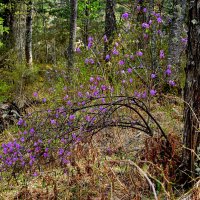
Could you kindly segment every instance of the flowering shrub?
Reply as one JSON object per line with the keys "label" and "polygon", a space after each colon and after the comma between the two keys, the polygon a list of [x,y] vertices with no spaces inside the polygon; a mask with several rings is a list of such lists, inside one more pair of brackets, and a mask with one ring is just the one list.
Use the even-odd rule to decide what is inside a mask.
{"label": "flowering shrub", "polygon": [[[89,96],[84,100],[80,94],[81,101],[71,103],[53,110],[40,111],[27,116],[25,120],[20,118],[18,122],[20,129],[18,133],[18,137],[12,141],[2,144],[2,149],[0,157],[0,170],[2,174],[10,172],[11,174],[15,175],[23,173],[39,174],[45,164],[53,162],[65,169],[66,165],[70,164],[71,157],[71,152],[75,145],[81,142],[85,142],[95,134],[105,128],[110,127],[114,127],[133,128],[144,132],[147,134],[152,136],[154,131],[149,124],[149,119],[156,124],[158,130],[167,141],[167,137],[162,129],[143,102],[137,98],[132,97],[120,96],[107,97],[101,94],[97,98],[95,94]],[[91,77],[90,81],[95,83],[98,79]],[[106,91],[108,88],[102,86],[102,91]]]}
{"label": "flowering shrub", "polygon": [[[104,59],[103,44],[109,41],[105,34],[100,43],[96,42],[95,37],[89,36],[86,50],[79,46],[76,50],[77,56],[83,58],[81,62],[82,68],[77,69],[78,74],[76,78],[80,82],[79,78],[84,74],[90,74],[86,81],[80,84],[75,85],[75,89],[72,93],[69,88],[64,87],[59,94],[59,99],[54,106],[41,111],[37,111],[23,118],[18,121],[19,131],[17,137],[7,143],[2,144],[0,158],[0,171],[3,175],[9,172],[13,175],[24,173],[30,173],[36,176],[42,171],[42,167],[49,163],[53,162],[64,169],[71,163],[71,152],[75,145],[81,142],[85,142],[95,134],[105,128],[110,127],[114,127],[133,128],[144,132],[152,136],[155,130],[159,132],[168,141],[167,137],[162,129],[150,112],[150,107],[151,99],[156,97],[162,90],[163,84],[167,84],[171,87],[176,87],[176,80],[172,80],[173,67],[167,61],[167,53],[165,44],[167,39],[164,29],[167,25],[167,19],[159,13],[154,12],[144,21],[136,21],[132,15],[127,12],[121,15],[122,20],[118,36],[110,46],[110,49]],[[136,9],[138,14],[144,14],[148,12],[147,8],[142,8],[138,5]],[[39,94],[34,91],[33,98],[39,98]],[[67,72],[62,72],[62,77],[67,79]],[[55,93],[55,88],[51,87],[50,94]],[[51,97],[42,100],[45,105]],[[157,129],[152,129],[151,124],[157,125]],[[59,81],[60,77],[56,70],[54,71]],[[48,81],[51,82],[51,78],[48,73]],[[152,51],[155,52],[156,56],[154,59]],[[181,42],[186,43],[186,38]],[[94,70],[97,74],[91,74]],[[152,46],[153,42],[154,43],[155,50]],[[132,42],[127,44],[127,40]],[[148,101],[148,107],[145,105]]]}

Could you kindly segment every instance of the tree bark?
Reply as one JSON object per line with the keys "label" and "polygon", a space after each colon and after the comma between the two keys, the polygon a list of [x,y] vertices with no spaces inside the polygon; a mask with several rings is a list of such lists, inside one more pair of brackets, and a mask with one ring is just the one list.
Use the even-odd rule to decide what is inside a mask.
{"label": "tree bark", "polygon": [[31,66],[32,64],[32,28],[33,12],[33,2],[30,0],[28,3],[27,8],[26,25],[26,35],[25,48],[26,62],[28,66]]}
{"label": "tree bark", "polygon": [[83,41],[83,42],[86,47],[88,42],[88,38],[89,24],[89,13],[90,15],[89,11],[89,7],[88,9],[90,2],[91,1],[87,0],[85,6],[85,16],[84,27],[84,31],[83,36],[84,34]]}
{"label": "tree bark", "polygon": [[4,27],[8,27],[9,29],[8,33],[6,32],[4,32],[3,37],[4,42],[5,40],[5,47],[9,49],[11,49],[15,47],[15,43],[14,30],[15,14],[15,2],[11,0],[3,0],[3,4],[6,5],[6,8],[3,14],[3,18],[4,20],[3,25]]}
{"label": "tree bark", "polygon": [[68,66],[69,70],[72,71],[69,69],[73,68],[74,64],[74,55],[75,47],[76,35],[77,19],[77,7],[78,1],[76,0],[70,0],[70,11],[71,9],[70,18],[70,29],[69,44],[67,52]]}
{"label": "tree bark", "polygon": [[109,46],[112,44],[114,36],[114,34],[117,28],[116,24],[115,9],[115,5],[114,0],[108,0],[106,1],[105,18],[105,34],[107,37],[108,42],[105,42],[104,49],[104,57],[105,57],[109,50]]}
{"label": "tree bark", "polygon": [[189,0],[189,14],[188,29],[189,27],[188,35],[187,58],[188,61],[185,69],[186,77],[186,81],[184,91],[185,108],[184,111],[184,138],[183,136],[185,148],[183,156],[184,165],[186,168],[186,173],[191,177],[195,177],[195,164],[196,158],[195,154],[197,151],[197,149],[200,145],[200,0]]}
{"label": "tree bark", "polygon": [[174,3],[173,16],[170,27],[169,41],[168,46],[169,46],[168,59],[168,64],[172,65],[176,71],[178,73],[176,73],[177,75],[180,71],[180,59],[182,50],[183,50],[181,42],[181,35],[183,31],[183,27],[186,10],[186,0],[175,0]]}

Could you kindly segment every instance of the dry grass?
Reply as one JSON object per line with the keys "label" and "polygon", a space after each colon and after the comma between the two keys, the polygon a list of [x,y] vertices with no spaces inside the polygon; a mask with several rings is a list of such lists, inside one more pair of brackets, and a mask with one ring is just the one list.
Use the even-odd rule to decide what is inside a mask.
{"label": "dry grass", "polygon": [[[13,199],[33,200],[37,199],[44,200],[48,199],[71,200],[105,200],[109,199],[116,200],[143,200],[150,199],[175,199],[175,194],[173,188],[176,174],[174,174],[177,166],[181,148],[180,137],[182,126],[182,106],[174,104],[169,106],[169,102],[166,101],[161,104],[155,103],[152,108],[152,113],[161,124],[165,131],[169,136],[173,149],[173,158],[169,161],[161,156],[164,144],[159,136],[155,135],[153,138],[138,131],[125,129],[113,128],[107,129],[99,133],[85,143],[77,145],[73,150],[71,157],[71,162],[65,170],[61,169],[52,165],[47,167],[36,177],[28,176],[25,183],[18,179],[18,185],[12,180],[9,185],[4,185],[4,182],[1,183],[0,199],[10,200]],[[195,188],[188,195],[191,199],[198,200],[199,188]],[[179,199],[186,200],[186,196]]]}

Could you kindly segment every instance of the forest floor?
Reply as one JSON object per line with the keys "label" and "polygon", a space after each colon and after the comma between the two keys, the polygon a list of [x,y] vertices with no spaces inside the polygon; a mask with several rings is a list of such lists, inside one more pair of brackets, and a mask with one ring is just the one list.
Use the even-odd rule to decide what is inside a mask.
{"label": "forest floor", "polygon": [[[160,151],[161,141],[158,135],[151,137],[139,131],[127,129],[109,128],[100,132],[91,139],[76,146],[73,151],[73,161],[65,173],[63,174],[62,169],[58,168],[55,164],[49,164],[42,169],[42,173],[38,176],[34,177],[11,179],[6,182],[2,181],[0,184],[0,199],[25,199],[30,200],[39,199],[43,200],[52,199],[92,199],[90,200],[111,199],[115,200],[122,199],[133,199],[137,200],[142,199],[156,199],[153,193],[148,181],[157,180],[155,185],[156,193],[158,199],[174,199],[179,196],[183,195],[183,190],[171,188],[174,184],[170,182],[175,174],[170,174],[171,172],[161,168],[160,164],[155,162],[152,156],[147,164],[144,159],[147,152],[152,152],[153,156]],[[160,122],[163,129],[174,142],[174,146],[177,156],[181,156],[181,143],[183,128],[183,103],[176,97],[168,95],[162,97],[162,101],[155,101],[151,108],[153,116]],[[194,195],[191,199],[198,200],[200,191],[196,188]],[[9,133],[9,129],[3,132],[5,138]],[[173,168],[170,163],[168,168]],[[150,180],[146,179],[146,176],[150,177]]]}

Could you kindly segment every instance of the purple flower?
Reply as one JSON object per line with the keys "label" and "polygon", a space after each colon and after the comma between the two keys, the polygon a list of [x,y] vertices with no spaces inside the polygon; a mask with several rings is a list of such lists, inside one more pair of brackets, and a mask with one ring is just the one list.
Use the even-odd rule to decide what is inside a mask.
{"label": "purple flower", "polygon": [[167,68],[167,70],[165,72],[166,75],[168,76],[172,75],[170,74],[172,73],[170,68]]}
{"label": "purple flower", "polygon": [[129,14],[127,12],[122,14],[122,18],[126,20],[127,19],[129,18]]}
{"label": "purple flower", "polygon": [[97,90],[96,89],[93,93],[93,96],[97,97],[99,95],[99,91]]}
{"label": "purple flower", "polygon": [[52,119],[50,119],[50,123],[53,125],[57,124],[56,123],[56,120]]}
{"label": "purple flower", "polygon": [[102,103],[106,103],[105,98],[103,98],[101,99]]}
{"label": "purple flower", "polygon": [[125,71],[123,70],[121,70],[121,74],[125,74]]}
{"label": "purple flower", "polygon": [[134,60],[134,56],[132,55],[130,55],[130,59],[133,60]]}
{"label": "purple flower", "polygon": [[110,55],[108,53],[105,58],[106,61],[110,60]]}
{"label": "purple flower", "polygon": [[140,98],[141,96],[141,94],[139,92],[135,91],[134,94],[135,97]]}
{"label": "purple flower", "polygon": [[133,79],[131,77],[129,81],[131,84],[133,81]]}
{"label": "purple flower", "polygon": [[91,118],[88,114],[85,118],[86,121],[89,122],[91,121]]}
{"label": "purple flower", "polygon": [[93,37],[89,36],[88,38],[88,42],[93,42]]}
{"label": "purple flower", "polygon": [[148,37],[148,34],[144,33],[143,35],[144,39],[148,39],[149,35]]}
{"label": "purple flower", "polygon": [[174,81],[173,80],[169,80],[169,85],[173,87],[176,85]]}
{"label": "purple flower", "polygon": [[85,64],[89,64],[89,59],[87,57],[85,60]]}
{"label": "purple flower", "polygon": [[95,78],[94,80],[94,77],[90,77],[90,82],[94,82]]}
{"label": "purple flower", "polygon": [[117,63],[121,66],[125,64],[126,63],[122,60],[121,60]]}
{"label": "purple flower", "polygon": [[33,95],[34,97],[38,97],[38,93],[36,92],[34,92]]}
{"label": "purple flower", "polygon": [[62,155],[64,153],[64,149],[62,148],[60,148],[58,152],[59,155]]}
{"label": "purple flower", "polygon": [[146,23],[142,23],[142,27],[148,29],[150,28],[150,25],[149,24],[145,22]]}
{"label": "purple flower", "polygon": [[137,54],[136,55],[141,57],[142,55],[143,57],[143,52],[139,51],[135,53]]}
{"label": "purple flower", "polygon": [[147,95],[146,91],[142,93],[141,96],[142,98],[146,98]]}
{"label": "purple flower", "polygon": [[46,158],[48,157],[48,153],[46,152],[42,155]]}
{"label": "purple flower", "polygon": [[66,159],[62,159],[62,163],[65,164],[69,164],[70,162],[70,161]]}
{"label": "purple flower", "polygon": [[119,51],[114,47],[113,52],[112,50],[113,55],[119,55]]}
{"label": "purple flower", "polygon": [[17,124],[20,126],[23,125],[23,121],[24,123],[23,119],[20,118]]}
{"label": "purple flower", "polygon": [[88,49],[90,49],[92,47],[93,43],[89,42],[88,45]]}
{"label": "purple flower", "polygon": [[81,50],[78,46],[75,51],[78,53],[81,53]]}
{"label": "purple flower", "polygon": [[188,38],[181,38],[181,42],[186,45],[188,41]]}
{"label": "purple flower", "polygon": [[90,64],[94,64],[94,59],[92,58],[90,58],[89,61]]}
{"label": "purple flower", "polygon": [[69,100],[68,102],[67,100],[67,105],[70,106],[72,106],[72,102]]}
{"label": "purple flower", "polygon": [[31,128],[30,131],[31,135],[32,134],[35,132],[34,128]]}
{"label": "purple flower", "polygon": [[163,33],[161,32],[163,31],[159,30],[157,31],[158,35],[161,35]]}
{"label": "purple flower", "polygon": [[38,176],[38,173],[36,172],[34,172],[33,176],[36,177]]}
{"label": "purple flower", "polygon": [[90,36],[88,39],[88,49],[90,49],[93,45],[93,38]]}
{"label": "purple flower", "polygon": [[155,13],[155,14],[156,17],[160,17],[162,15],[159,13]]}
{"label": "purple flower", "polygon": [[104,92],[107,88],[106,85],[101,85],[101,88]]}
{"label": "purple flower", "polygon": [[164,50],[160,50],[160,59],[166,58],[165,57]]}
{"label": "purple flower", "polygon": [[140,11],[141,10],[141,6],[137,6],[137,10]]}
{"label": "purple flower", "polygon": [[45,98],[43,98],[42,101],[44,103],[48,100]]}
{"label": "purple flower", "polygon": [[119,45],[119,43],[117,42],[115,42],[115,46],[118,47]]}
{"label": "purple flower", "polygon": [[152,73],[151,76],[152,79],[155,79],[156,78],[156,74],[154,73]]}
{"label": "purple flower", "polygon": [[63,100],[67,100],[69,97],[70,96],[66,95],[65,96],[63,99]]}
{"label": "purple flower", "polygon": [[103,36],[104,42],[108,42],[107,36],[105,35]]}
{"label": "purple flower", "polygon": [[162,23],[162,21],[161,17],[157,17],[157,21],[158,23]]}
{"label": "purple flower", "polygon": [[151,88],[150,93],[151,96],[155,96],[157,92],[156,90],[152,89]]}
{"label": "purple flower", "polygon": [[128,68],[127,71],[128,73],[132,73],[132,69],[130,68]]}
{"label": "purple flower", "polygon": [[100,76],[98,76],[96,77],[97,81],[101,81],[102,80]]}
{"label": "purple flower", "polygon": [[146,13],[147,12],[147,8],[143,8],[143,12]]}
{"label": "purple flower", "polygon": [[78,95],[79,97],[83,97],[83,94],[80,92],[78,92]]}
{"label": "purple flower", "polygon": [[69,116],[69,120],[71,120],[71,121],[75,119],[75,114],[74,116],[73,114]]}

